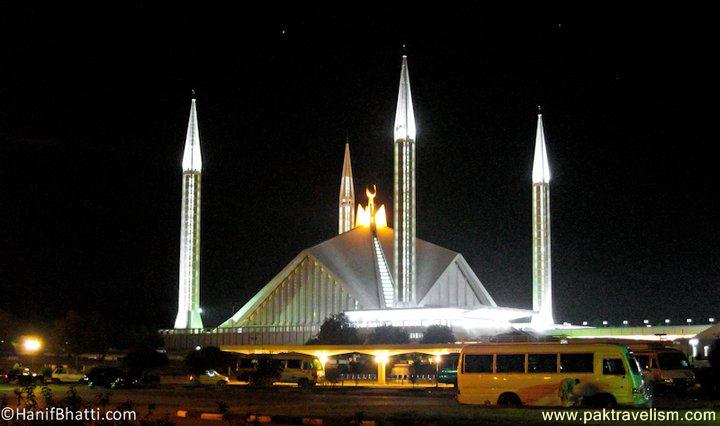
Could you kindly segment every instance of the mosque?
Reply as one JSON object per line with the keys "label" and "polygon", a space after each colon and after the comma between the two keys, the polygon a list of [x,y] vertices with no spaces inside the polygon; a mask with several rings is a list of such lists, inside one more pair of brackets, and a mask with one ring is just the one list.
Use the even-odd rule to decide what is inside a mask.
{"label": "mosque", "polygon": [[349,145],[346,144],[340,184],[338,215],[338,235],[300,252],[269,282],[234,314],[216,328],[203,327],[200,305],[200,192],[202,168],[199,131],[195,98],[192,102],[183,160],[183,180],[178,312],[173,334],[193,336],[193,340],[226,344],[270,343],[277,344],[302,344],[315,334],[325,319],[332,314],[345,313],[357,327],[373,327],[385,324],[405,327],[418,337],[424,328],[433,324],[448,324],[458,336],[487,336],[521,328],[543,329],[554,325],[552,304],[549,189],[550,177],[542,117],[538,116],[532,177],[533,309],[518,309],[498,306],[462,254],[416,237],[416,129],[407,58],[403,55],[394,128],[393,227],[387,223],[386,206],[375,206],[376,187],[365,188],[366,204],[356,204]]}

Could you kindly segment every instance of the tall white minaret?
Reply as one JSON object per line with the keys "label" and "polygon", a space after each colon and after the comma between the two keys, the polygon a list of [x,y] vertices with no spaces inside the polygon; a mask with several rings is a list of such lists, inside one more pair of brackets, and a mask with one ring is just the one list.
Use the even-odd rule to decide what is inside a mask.
{"label": "tall white minaret", "polygon": [[183,176],[181,219],[179,282],[179,292],[178,311],[175,323],[175,329],[189,329],[204,328],[200,315],[199,293],[200,243],[200,218],[202,161],[200,147],[200,139],[196,109],[196,101],[193,95],[182,163]]}
{"label": "tall white minaret", "polygon": [[548,162],[542,116],[538,113],[538,119],[532,176],[533,206],[532,226],[533,230],[533,310],[537,312],[535,321],[540,324],[554,324],[552,301],[551,248],[550,199],[550,170]]}
{"label": "tall white minaret", "polygon": [[349,147],[349,143],[346,143],[340,188],[339,199],[339,226],[338,230],[339,234],[349,231],[355,227],[355,196]]}
{"label": "tall white minaret", "polygon": [[413,109],[407,61],[407,56],[403,55],[394,130],[394,217],[393,221],[394,233],[394,267],[396,298],[398,306],[414,306],[416,302],[416,184],[415,171],[415,149],[416,127]]}

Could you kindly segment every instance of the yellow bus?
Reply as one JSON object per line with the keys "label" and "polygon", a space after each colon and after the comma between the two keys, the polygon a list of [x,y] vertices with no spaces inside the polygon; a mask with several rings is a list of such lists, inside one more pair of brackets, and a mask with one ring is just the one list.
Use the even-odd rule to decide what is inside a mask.
{"label": "yellow bus", "polygon": [[620,405],[649,407],[653,401],[649,386],[645,386],[636,360],[626,346],[601,343],[509,343],[505,344],[482,344],[465,346],[461,351],[457,373],[458,392],[457,399],[459,403],[508,406],[530,405],[535,406],[580,406],[609,407]]}

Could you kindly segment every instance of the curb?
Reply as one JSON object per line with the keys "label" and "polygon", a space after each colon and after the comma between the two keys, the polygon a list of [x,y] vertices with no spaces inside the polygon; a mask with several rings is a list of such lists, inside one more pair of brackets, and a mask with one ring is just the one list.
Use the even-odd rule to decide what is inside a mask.
{"label": "curb", "polygon": [[225,420],[238,424],[276,424],[293,425],[316,426],[336,424],[356,424],[360,426],[376,426],[375,420],[364,420],[358,421],[353,417],[309,417],[280,415],[274,416],[255,414],[225,414],[183,410],[178,410],[175,416],[180,418],[195,419],[214,421],[221,421]]}

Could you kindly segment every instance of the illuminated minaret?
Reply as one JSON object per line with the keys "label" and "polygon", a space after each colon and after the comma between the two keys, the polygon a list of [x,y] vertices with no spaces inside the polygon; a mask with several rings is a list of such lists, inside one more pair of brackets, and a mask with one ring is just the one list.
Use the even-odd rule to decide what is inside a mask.
{"label": "illuminated minaret", "polygon": [[416,209],[415,146],[416,130],[407,62],[407,57],[403,54],[394,132],[394,259],[393,268],[395,279],[396,300],[399,306],[414,306],[416,302]]}
{"label": "illuminated minaret", "polygon": [[532,216],[533,236],[533,310],[538,312],[535,319],[539,324],[553,324],[551,265],[551,236],[550,213],[550,174],[542,119],[542,115],[538,113],[538,119],[532,176],[533,210]]}
{"label": "illuminated minaret", "polygon": [[200,312],[199,298],[200,236],[201,173],[202,169],[202,163],[200,147],[200,139],[196,109],[196,100],[192,97],[190,113],[182,163],[183,175],[181,219],[180,260],[179,273],[179,294],[178,311],[175,323],[175,329],[203,328]]}
{"label": "illuminated minaret", "polygon": [[338,230],[339,234],[349,231],[354,228],[355,222],[355,212],[354,208],[355,202],[355,197],[349,146],[346,142],[339,197],[339,226]]}

